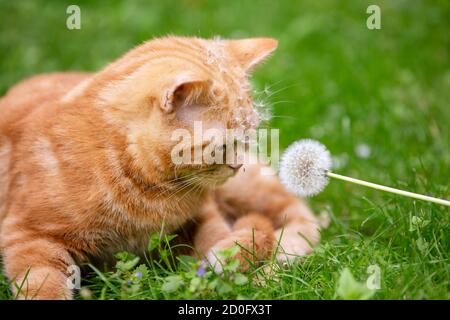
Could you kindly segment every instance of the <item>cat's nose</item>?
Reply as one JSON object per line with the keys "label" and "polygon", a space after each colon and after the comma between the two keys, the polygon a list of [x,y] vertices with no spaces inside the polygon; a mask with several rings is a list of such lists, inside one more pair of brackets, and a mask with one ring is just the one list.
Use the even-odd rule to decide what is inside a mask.
{"label": "cat's nose", "polygon": [[[223,144],[225,145],[222,145],[222,149],[224,152],[224,163],[227,164],[228,167],[232,169],[236,172],[243,166],[243,164],[233,163],[227,163],[227,153],[226,151],[228,147],[227,144]],[[236,150],[237,148],[235,144],[234,149],[235,154],[234,156],[233,161],[234,163],[237,157]]]}
{"label": "cat's nose", "polygon": [[235,171],[239,170],[243,165],[244,164],[228,164],[228,167],[234,170]]}

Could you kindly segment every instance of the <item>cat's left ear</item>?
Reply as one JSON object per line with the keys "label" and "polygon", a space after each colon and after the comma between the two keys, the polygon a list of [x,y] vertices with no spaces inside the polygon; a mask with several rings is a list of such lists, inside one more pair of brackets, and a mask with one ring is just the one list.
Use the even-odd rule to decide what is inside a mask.
{"label": "cat's left ear", "polygon": [[208,89],[210,85],[210,81],[202,78],[186,74],[180,74],[175,77],[176,79],[167,87],[166,87],[164,95],[161,98],[161,107],[165,112],[169,113],[186,104],[193,103],[201,98],[208,93]]}
{"label": "cat's left ear", "polygon": [[276,49],[278,45],[278,40],[271,38],[247,38],[249,39],[231,40],[228,41],[229,51],[233,57],[237,60],[243,69],[247,71],[251,71],[252,70],[269,56]]}

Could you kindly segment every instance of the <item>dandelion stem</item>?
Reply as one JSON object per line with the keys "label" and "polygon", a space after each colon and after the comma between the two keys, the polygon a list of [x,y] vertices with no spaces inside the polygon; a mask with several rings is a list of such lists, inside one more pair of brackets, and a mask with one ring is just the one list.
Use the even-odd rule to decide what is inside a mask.
{"label": "dandelion stem", "polygon": [[408,197],[431,202],[447,206],[450,206],[450,201],[445,200],[410,192],[389,187],[384,186],[377,184],[361,180],[341,175],[329,171],[325,174],[329,177],[349,182],[361,185],[375,189],[385,191],[396,194]]}

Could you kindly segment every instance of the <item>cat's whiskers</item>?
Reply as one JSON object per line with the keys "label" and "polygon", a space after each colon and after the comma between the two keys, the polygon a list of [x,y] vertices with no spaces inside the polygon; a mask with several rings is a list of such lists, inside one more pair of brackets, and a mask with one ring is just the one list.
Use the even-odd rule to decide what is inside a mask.
{"label": "cat's whiskers", "polygon": [[201,187],[199,184],[195,184],[193,188],[190,189],[179,199],[181,204],[182,203],[184,202],[180,201],[182,200],[190,194],[196,194],[196,191],[199,191]]}
{"label": "cat's whiskers", "polygon": [[[202,163],[200,170],[194,172],[190,174],[190,178],[183,177],[183,180],[178,187],[171,192],[166,200],[172,199],[175,195],[187,189],[188,189],[186,193],[181,196],[180,201],[186,197],[190,194],[194,193],[199,192],[202,186],[196,182],[201,181],[199,180],[203,179],[207,181],[211,181],[217,184],[217,179],[210,179],[209,176],[203,173],[212,172],[215,170],[213,168],[207,167],[202,169],[203,165]],[[189,189],[192,185],[195,188]]]}
{"label": "cat's whiskers", "polygon": [[194,177],[186,181],[186,183],[179,188],[172,192],[166,200],[168,201],[174,197],[174,196],[182,191],[187,189],[193,185],[195,185],[198,180],[199,182],[199,178],[198,177]]}
{"label": "cat's whiskers", "polygon": [[172,179],[162,182],[155,186],[156,187],[161,189],[157,195],[157,197],[163,195],[163,193],[165,193],[176,192],[179,187],[184,185],[187,181],[186,178],[190,178],[195,176],[198,175],[198,172],[193,172],[189,174],[188,175],[176,177]]}
{"label": "cat's whiskers", "polygon": [[186,187],[198,181],[198,175],[207,170],[198,170],[200,171],[193,172],[185,176],[180,177],[170,180],[166,181],[165,184],[173,187],[175,187],[170,190],[166,190],[170,192],[170,194],[174,194],[179,192]]}

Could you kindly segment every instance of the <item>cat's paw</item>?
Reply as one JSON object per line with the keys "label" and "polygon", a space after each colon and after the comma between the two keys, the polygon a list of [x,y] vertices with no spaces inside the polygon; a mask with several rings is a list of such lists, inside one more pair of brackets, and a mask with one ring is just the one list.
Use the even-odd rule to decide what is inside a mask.
{"label": "cat's paw", "polygon": [[[18,300],[72,300],[72,293],[67,284],[67,276],[55,268],[51,267],[38,267],[30,270],[25,279],[21,278],[17,279],[14,286],[12,288],[15,295]],[[20,289],[18,293],[18,288]]]}
{"label": "cat's paw", "polygon": [[319,227],[316,223],[310,223],[308,224],[298,224],[286,226],[275,231],[275,235],[278,246],[276,250],[277,254],[277,259],[280,263],[285,264],[291,262],[298,257],[304,256],[311,253],[315,244],[317,244],[320,238]]}
{"label": "cat's paw", "polygon": [[270,255],[273,244],[273,239],[262,232],[248,228],[234,231],[230,236],[218,242],[207,254],[207,258],[216,273],[220,274],[223,273],[223,266],[227,263],[222,256],[221,252],[226,249],[236,246],[240,248],[239,252],[230,259],[237,259],[239,262],[239,269],[242,271],[246,271],[253,265],[259,261],[267,259]]}

